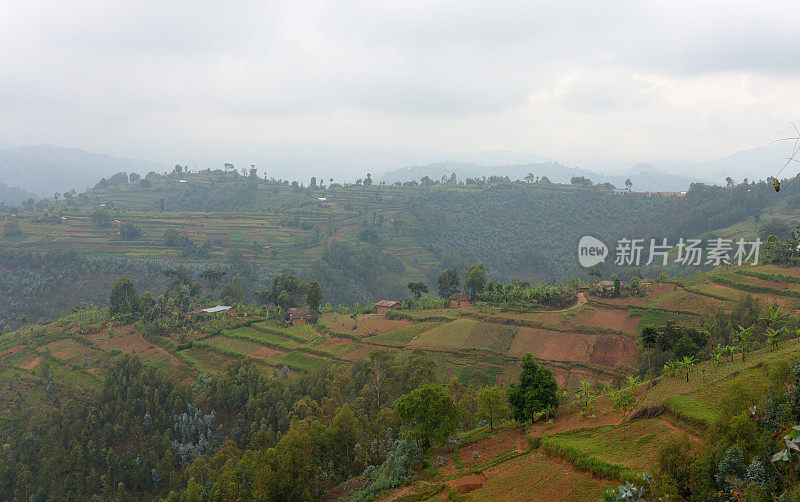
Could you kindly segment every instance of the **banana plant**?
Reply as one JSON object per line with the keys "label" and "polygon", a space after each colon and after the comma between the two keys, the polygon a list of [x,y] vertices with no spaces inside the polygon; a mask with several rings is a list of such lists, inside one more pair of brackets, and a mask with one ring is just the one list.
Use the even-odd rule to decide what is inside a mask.
{"label": "banana plant", "polygon": [[626,378],[626,384],[631,385],[635,386],[641,383],[641,378],[637,375],[628,375]]}
{"label": "banana plant", "polygon": [[663,373],[666,374],[671,377],[675,375],[676,371],[677,364],[676,361],[669,361],[664,364],[663,371]]}
{"label": "banana plant", "polygon": [[769,327],[774,328],[778,328],[783,327],[789,314],[781,311],[781,306],[776,307],[770,307],[767,314],[763,316],[759,316],[758,320],[767,321]]}
{"label": "banana plant", "polygon": [[713,363],[716,369],[720,365],[722,356],[727,348],[719,344],[717,344],[713,349],[711,356]]}
{"label": "banana plant", "polygon": [[687,356],[682,359],[679,363],[680,368],[685,372],[686,377],[686,381],[689,382],[690,373],[696,362],[695,356]]}
{"label": "banana plant", "polygon": [[786,331],[785,326],[778,329],[777,330],[770,326],[766,330],[765,334],[770,344],[771,350],[775,350],[778,346],[785,331]]}
{"label": "banana plant", "polygon": [[584,407],[588,408],[589,398],[593,386],[593,382],[586,380],[582,380],[579,387],[577,388],[578,392],[584,403]]}
{"label": "banana plant", "polygon": [[740,324],[738,327],[738,332],[735,333],[735,338],[738,342],[741,348],[742,352],[742,361],[744,361],[750,345],[751,345],[753,338],[753,333],[754,327],[752,326],[744,329]]}
{"label": "banana plant", "polygon": [[716,322],[711,322],[707,323],[703,322],[701,326],[701,331],[705,334],[707,338],[708,344],[710,347],[712,344],[712,338],[714,334],[716,326]]}
{"label": "banana plant", "polygon": [[733,356],[736,350],[736,346],[727,345],[723,348],[728,354],[730,358],[730,362],[734,361],[733,360]]}

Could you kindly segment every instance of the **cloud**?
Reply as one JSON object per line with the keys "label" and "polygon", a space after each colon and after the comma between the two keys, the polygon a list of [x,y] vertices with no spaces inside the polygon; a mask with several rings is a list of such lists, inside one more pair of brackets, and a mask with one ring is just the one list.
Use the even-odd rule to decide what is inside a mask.
{"label": "cloud", "polygon": [[637,159],[649,154],[673,158],[722,156],[736,149],[766,142],[799,113],[792,94],[800,78],[800,64],[795,63],[793,25],[800,7],[788,2],[557,2],[395,1],[390,2],[240,1],[227,3],[142,1],[128,4],[80,0],[68,3],[8,2],[0,19],[0,44],[13,50],[0,51],[0,135],[15,143],[57,143],[133,154],[212,142],[224,151],[240,141],[319,141],[354,145],[476,151],[487,148],[503,148],[566,158],[578,151],[592,156]]}

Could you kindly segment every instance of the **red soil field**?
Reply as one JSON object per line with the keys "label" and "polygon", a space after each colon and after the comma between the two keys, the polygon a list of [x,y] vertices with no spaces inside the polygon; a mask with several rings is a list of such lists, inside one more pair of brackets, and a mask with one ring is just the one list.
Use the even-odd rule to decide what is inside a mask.
{"label": "red soil field", "polygon": [[26,370],[32,370],[38,365],[41,360],[41,356],[37,356],[26,362],[20,365],[20,367]]}
{"label": "red soil field", "polygon": [[172,366],[178,366],[179,362],[175,358],[162,348],[144,339],[141,334],[128,327],[128,331],[123,331],[126,327],[119,328],[124,334],[116,334],[108,338],[95,338],[94,342],[96,346],[104,350],[109,351],[117,349],[126,354],[134,354],[139,356],[146,361],[150,361],[167,357]]}
{"label": "red soil field", "polygon": [[554,361],[576,361],[609,368],[617,368],[621,366],[629,366],[635,362],[637,351],[635,339],[624,335],[610,334],[590,334],[562,332],[532,328],[522,327],[518,331],[507,354],[519,357],[527,353],[533,354],[536,358]]}
{"label": "red soil field", "polygon": [[339,314],[332,314],[334,315],[325,316],[324,321],[327,326],[335,332],[361,334],[368,334],[372,335],[385,333],[404,326],[411,324],[411,321],[405,320],[396,320],[388,319],[382,315],[370,314],[359,316],[357,322],[357,329],[352,329],[354,324],[353,319],[347,315]]}

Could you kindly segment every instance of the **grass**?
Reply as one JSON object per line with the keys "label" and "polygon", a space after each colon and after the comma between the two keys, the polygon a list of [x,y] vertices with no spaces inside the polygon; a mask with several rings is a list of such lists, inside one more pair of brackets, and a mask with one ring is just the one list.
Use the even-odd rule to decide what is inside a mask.
{"label": "grass", "polygon": [[290,367],[291,368],[306,371],[317,367],[328,362],[324,359],[299,352],[290,352],[280,359],[280,363]]}
{"label": "grass", "polygon": [[424,332],[440,326],[442,322],[424,321],[401,327],[391,331],[371,336],[364,340],[376,343],[401,347],[406,345],[412,341],[416,336]]}
{"label": "grass", "polygon": [[542,449],[552,455],[556,456],[565,460],[571,464],[578,470],[602,478],[622,481],[635,479],[635,475],[628,467],[618,464],[606,461],[591,455],[571,444],[562,442],[556,439],[546,438],[541,441],[541,445]]}
{"label": "grass", "polygon": [[205,344],[211,347],[215,347],[238,354],[247,355],[257,350],[262,347],[262,345],[245,338],[232,338],[224,336],[216,336],[205,340]]}
{"label": "grass", "polygon": [[508,351],[517,332],[518,328],[515,326],[480,322],[475,326],[464,346],[468,347],[487,348],[497,352],[504,353]]}
{"label": "grass", "polygon": [[488,500],[507,501],[530,500],[555,500],[576,501],[599,500],[604,490],[616,486],[612,482],[595,478],[589,474],[573,471],[547,458],[543,458],[534,453],[530,453],[512,459],[484,471],[488,478],[482,487],[468,494],[469,500]]}
{"label": "grass", "polygon": [[672,438],[680,434],[658,419],[651,419],[624,423],[620,425],[599,427],[590,429],[577,430],[554,436],[547,440],[562,446],[570,447],[578,450],[601,461],[624,467],[633,472],[639,472],[647,469],[652,465],[656,452]]}
{"label": "grass", "polygon": [[271,331],[259,329],[254,325],[250,327],[244,327],[233,330],[225,330],[222,334],[226,336],[233,337],[242,338],[253,341],[261,345],[272,346],[289,350],[299,347],[300,343],[296,340],[284,337]]}
{"label": "grass", "polygon": [[464,346],[469,338],[474,328],[478,325],[478,321],[470,319],[460,319],[443,324],[420,334],[418,338],[409,346],[430,346],[456,349]]}

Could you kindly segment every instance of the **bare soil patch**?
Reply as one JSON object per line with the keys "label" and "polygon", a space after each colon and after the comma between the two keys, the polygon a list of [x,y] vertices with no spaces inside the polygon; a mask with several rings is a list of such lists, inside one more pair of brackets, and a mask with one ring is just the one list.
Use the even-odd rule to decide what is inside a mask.
{"label": "bare soil patch", "polygon": [[26,370],[32,370],[38,365],[41,360],[41,356],[36,356],[30,360],[20,365],[20,367]]}
{"label": "bare soil patch", "polygon": [[403,319],[399,320],[389,319],[382,315],[372,314],[367,314],[359,316],[357,320],[357,328],[353,330],[354,322],[348,315],[340,314],[332,314],[324,317],[324,321],[327,326],[335,332],[368,335],[373,335],[385,333],[404,326],[411,324],[411,321]]}
{"label": "bare soil patch", "polygon": [[525,354],[530,353],[540,359],[552,361],[575,361],[610,368],[616,368],[633,364],[638,350],[634,339],[624,335],[608,334],[589,334],[569,332],[562,332],[533,328],[521,327],[517,333],[507,354],[519,357]]}

